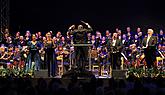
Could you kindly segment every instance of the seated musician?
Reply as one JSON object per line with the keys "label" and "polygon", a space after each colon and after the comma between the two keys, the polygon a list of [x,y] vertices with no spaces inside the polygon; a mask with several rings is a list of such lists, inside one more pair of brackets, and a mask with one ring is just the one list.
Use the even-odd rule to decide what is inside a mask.
{"label": "seated musician", "polygon": [[[165,57],[164,54],[163,45],[159,44],[158,47],[156,54],[156,57],[164,58]],[[159,63],[156,64],[159,65]]]}
{"label": "seated musician", "polygon": [[134,68],[137,64],[136,63],[136,58],[137,56],[140,52],[137,48],[136,44],[132,44],[131,46],[130,44],[130,49],[131,51],[128,58],[129,58],[131,68],[133,66]]}
{"label": "seated musician", "polygon": [[19,48],[17,47],[15,47],[13,60],[14,60],[14,64],[13,62],[14,68],[18,68],[19,63],[21,59],[21,53]]}
{"label": "seated musician", "polygon": [[107,61],[108,53],[106,47],[102,47],[99,53],[99,58],[101,65],[105,65],[103,66],[107,65]]}
{"label": "seated musician", "polygon": [[4,59],[6,60],[8,64],[7,64],[9,67],[9,69],[11,65],[13,65],[14,52],[14,46],[10,45],[8,48],[8,54],[7,58]]}
{"label": "seated musician", "polygon": [[97,64],[98,62],[98,52],[97,48],[93,45],[91,49],[91,60],[92,64]]}
{"label": "seated musician", "polygon": [[[6,68],[6,65],[8,67],[12,65],[13,61],[13,57],[14,55],[13,50],[13,46],[9,46],[8,51],[5,51],[1,57],[0,59],[4,62]],[[3,52],[3,51],[2,50],[2,52]]]}
{"label": "seated musician", "polygon": [[155,67],[155,65],[154,65],[156,61],[156,51],[157,37],[153,36],[153,32],[155,32],[151,29],[148,29],[148,36],[147,37],[143,39],[142,45],[144,49],[145,59],[147,63],[147,68],[149,68],[149,69],[153,67]]}
{"label": "seated musician", "polygon": [[70,56],[70,53],[68,48],[70,47],[63,47],[64,57],[63,55],[64,59],[64,66],[66,71],[68,71],[70,66],[69,65],[70,58],[69,60]]}
{"label": "seated musician", "polygon": [[58,46],[56,50],[55,49],[55,54],[57,54],[57,60],[59,60],[63,59],[63,50],[62,46]]}
{"label": "seated musician", "polygon": [[8,55],[7,49],[3,46],[1,46],[1,53],[0,62],[2,66],[3,64],[3,68],[7,68],[7,60],[6,59]]}
{"label": "seated musician", "polygon": [[102,65],[105,65],[107,62],[107,56],[108,52],[106,46],[107,45],[106,38],[104,37],[102,37],[101,41],[100,45],[101,43],[101,49],[99,53],[99,58],[101,62]]}
{"label": "seated musician", "polygon": [[[69,56],[69,52],[65,51],[66,49],[61,46],[58,46],[58,47],[55,52],[56,52],[57,58],[56,56],[57,60],[57,64],[62,64],[64,65],[64,70],[67,71],[68,71],[69,67],[69,62],[67,62],[69,58],[68,54]],[[63,62],[64,63],[62,63],[62,62]]]}

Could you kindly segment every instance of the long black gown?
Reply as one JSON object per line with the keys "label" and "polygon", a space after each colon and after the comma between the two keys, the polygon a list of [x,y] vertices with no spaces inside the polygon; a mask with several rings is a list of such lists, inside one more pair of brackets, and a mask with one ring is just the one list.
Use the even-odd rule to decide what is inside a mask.
{"label": "long black gown", "polygon": [[45,61],[47,65],[48,71],[48,76],[51,77],[49,76],[55,77],[55,73],[56,69],[55,71],[56,65],[55,57],[56,59],[55,55],[54,50],[53,42],[49,43],[46,43],[45,46]]}

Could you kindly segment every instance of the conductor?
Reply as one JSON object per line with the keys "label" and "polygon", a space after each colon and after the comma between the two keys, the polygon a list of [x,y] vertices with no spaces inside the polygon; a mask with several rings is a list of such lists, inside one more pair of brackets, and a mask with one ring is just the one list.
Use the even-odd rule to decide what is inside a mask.
{"label": "conductor", "polygon": [[[84,28],[83,25],[78,25],[78,27],[79,28],[75,29],[75,25],[73,25],[70,27],[69,28],[69,34],[72,35],[73,35],[73,43],[76,44],[88,44],[87,33],[92,32],[90,31],[94,31],[93,30],[89,24],[83,21],[80,22],[84,23],[87,27],[88,28]],[[74,46],[75,53],[76,59],[76,65],[78,69],[84,69],[85,65],[85,62],[87,62],[88,56],[88,47],[84,46]]]}

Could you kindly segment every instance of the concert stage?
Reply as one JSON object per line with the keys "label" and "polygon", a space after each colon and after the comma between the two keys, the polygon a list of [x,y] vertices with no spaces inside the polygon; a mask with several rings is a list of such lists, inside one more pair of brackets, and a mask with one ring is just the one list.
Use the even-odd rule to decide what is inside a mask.
{"label": "concert stage", "polygon": [[[78,79],[90,79],[90,78],[94,76],[95,78],[100,79],[100,78],[103,79],[109,79],[113,77],[115,79],[127,79],[128,77],[133,75],[134,76],[138,78],[140,78],[145,77],[145,78],[149,77],[154,78],[160,76],[164,78],[165,78],[165,71],[155,71],[155,72],[151,70],[152,71],[144,71],[141,69],[126,69],[124,70],[112,70],[111,75],[107,73],[109,72],[107,71],[103,71],[106,72],[102,75],[94,74],[92,71],[93,76],[91,74],[90,77],[88,73],[88,75],[81,76],[77,76]],[[53,78],[66,79],[70,79],[75,76],[73,76],[74,74],[74,72],[73,72],[69,75],[66,76],[68,77],[63,77],[58,75],[54,77],[48,77],[47,70],[41,70],[39,71],[35,71],[33,77],[34,78]]]}

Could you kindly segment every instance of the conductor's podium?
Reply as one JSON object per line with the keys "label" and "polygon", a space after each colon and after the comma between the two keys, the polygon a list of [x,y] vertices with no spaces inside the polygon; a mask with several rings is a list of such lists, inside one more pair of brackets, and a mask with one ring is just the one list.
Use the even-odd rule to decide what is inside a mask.
{"label": "conductor's podium", "polygon": [[87,44],[89,43],[85,44],[72,44],[70,45],[78,48],[79,47],[88,47],[88,51],[85,52],[88,52],[89,58],[88,56],[89,61],[88,59],[89,63],[89,70],[87,70],[84,68],[73,68],[65,73],[63,74],[62,78],[71,78],[73,76],[77,76],[79,78],[88,78],[94,76],[92,72],[91,71],[91,52],[90,54],[92,44]]}
{"label": "conductor's podium", "polygon": [[88,57],[89,60],[89,63],[88,68],[89,66],[89,71],[93,70],[90,68],[92,68],[91,65],[91,46],[94,44],[88,43],[84,44],[72,44],[72,46],[77,47],[89,47],[88,52],[87,50],[89,57],[88,55],[89,59]]}

